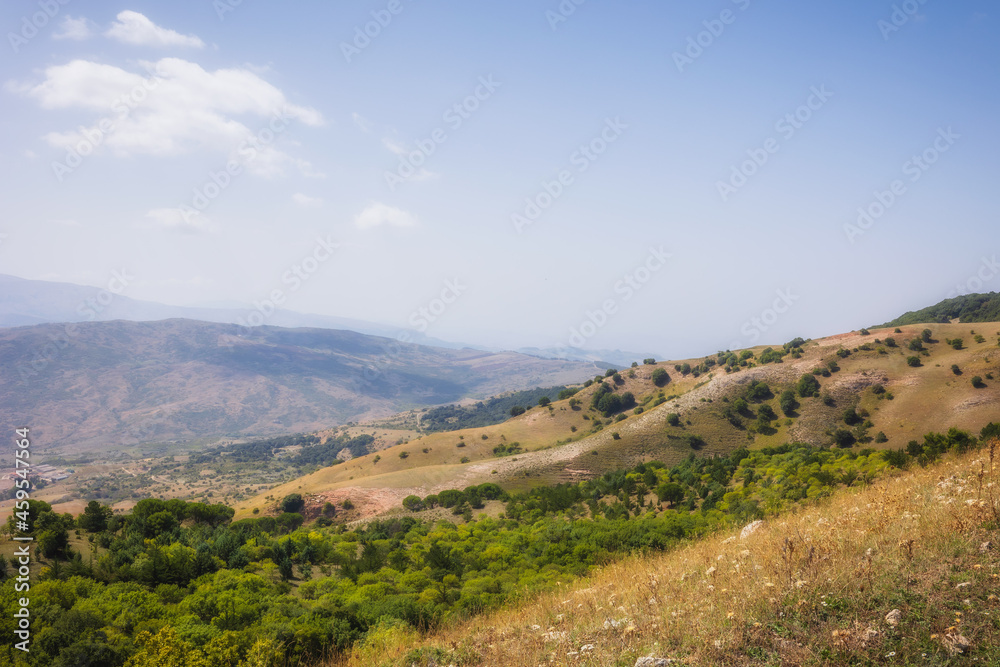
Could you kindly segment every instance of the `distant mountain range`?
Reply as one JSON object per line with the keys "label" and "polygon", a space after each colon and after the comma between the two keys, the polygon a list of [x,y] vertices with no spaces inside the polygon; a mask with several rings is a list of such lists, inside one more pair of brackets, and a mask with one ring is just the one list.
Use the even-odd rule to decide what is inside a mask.
{"label": "distant mountain range", "polygon": [[[246,324],[254,310],[251,306],[237,307],[183,307],[133,299],[112,293],[105,289],[68,283],[31,280],[0,274],[0,327],[13,327],[51,323],[127,320],[136,322],[165,320],[177,318],[229,324]],[[272,326],[291,328],[305,327],[352,331],[369,335],[396,338],[403,330],[394,326],[355,319],[302,313],[280,309],[269,315],[263,323]],[[651,355],[618,350],[585,350],[577,348],[545,348],[527,347],[516,350],[524,354],[551,359],[603,362],[603,367],[628,365]],[[410,342],[454,349],[470,348],[494,352],[502,351],[498,348],[443,340],[406,329]]]}
{"label": "distant mountain range", "polygon": [[[68,283],[28,280],[13,276],[0,274],[0,328],[51,323],[126,320],[131,321],[154,321],[170,319],[187,319],[230,324],[255,324],[250,315],[256,311],[250,306],[240,307],[183,307],[133,299],[99,288]],[[290,328],[307,327],[354,331],[375,336],[395,337],[401,331],[398,327],[348,318],[299,313],[279,308],[268,316],[262,324]],[[453,348],[470,347],[464,344],[448,342],[408,330],[411,342]]]}
{"label": "distant mountain range", "polygon": [[31,425],[39,444],[66,449],[110,449],[127,444],[189,440],[218,436],[268,435],[314,430],[348,422],[391,415],[401,410],[495,395],[506,391],[579,382],[601,370],[594,363],[543,359],[512,352],[496,353],[398,343],[393,339],[340,330],[254,327],[173,319],[154,322],[121,321],[39,325],[0,329],[0,430]]}

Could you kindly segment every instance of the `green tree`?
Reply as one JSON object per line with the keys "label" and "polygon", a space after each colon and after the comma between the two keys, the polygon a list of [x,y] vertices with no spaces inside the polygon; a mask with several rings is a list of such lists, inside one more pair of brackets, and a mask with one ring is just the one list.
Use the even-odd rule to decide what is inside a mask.
{"label": "green tree", "polygon": [[424,509],[424,503],[418,495],[409,495],[403,499],[402,504],[408,511],[417,512]]}
{"label": "green tree", "polygon": [[600,399],[596,408],[606,417],[610,416],[622,410],[623,406],[622,396],[614,393],[605,393]]}
{"label": "green tree", "polygon": [[53,527],[47,530],[41,531],[37,537],[38,546],[43,556],[47,558],[66,558],[69,544],[69,538],[68,533],[65,529]]}
{"label": "green tree", "polygon": [[786,416],[791,417],[795,412],[795,410],[800,406],[795,397],[795,392],[789,389],[782,392],[779,398],[779,405],[782,411]]}
{"label": "green tree", "polygon": [[652,371],[651,379],[656,387],[662,387],[670,382],[670,375],[662,368],[657,368]]}
{"label": "green tree", "polygon": [[684,492],[683,487],[676,483],[670,482],[657,485],[656,492],[659,502],[674,505],[683,501],[684,497]]}
{"label": "green tree", "polygon": [[971,381],[972,386],[976,388],[985,388],[986,384],[981,377],[977,375],[972,378]]}
{"label": "green tree", "polygon": [[281,510],[284,512],[297,513],[301,513],[305,506],[305,502],[300,493],[293,493],[284,497],[281,503]]}
{"label": "green tree", "polygon": [[760,406],[758,410],[758,420],[765,422],[769,422],[777,419],[777,415],[769,405],[765,404]]}
{"label": "green tree", "polygon": [[91,500],[88,504],[83,513],[78,517],[78,525],[82,529],[92,533],[102,532],[107,529],[108,520],[113,515],[113,511],[111,507],[102,504],[95,500]]}
{"label": "green tree", "polygon": [[842,416],[844,422],[849,425],[854,425],[860,422],[861,419],[854,407],[847,407]]}
{"label": "green tree", "polygon": [[849,447],[854,444],[855,440],[854,435],[849,430],[843,429],[836,429],[833,433],[833,438],[836,445],[840,447]]}
{"label": "green tree", "polygon": [[666,418],[667,423],[671,426],[675,426],[675,427],[680,425],[680,416],[676,413],[669,413]]}
{"label": "green tree", "polygon": [[906,360],[907,364],[912,367],[919,367],[922,365],[918,356],[909,356]]}
{"label": "green tree", "polygon": [[551,401],[548,396],[543,396],[539,398],[537,402],[540,407],[546,407],[550,405]]}
{"label": "green tree", "polygon": [[154,537],[172,532],[180,524],[174,514],[165,510],[156,513],[145,519],[145,535],[148,537]]}

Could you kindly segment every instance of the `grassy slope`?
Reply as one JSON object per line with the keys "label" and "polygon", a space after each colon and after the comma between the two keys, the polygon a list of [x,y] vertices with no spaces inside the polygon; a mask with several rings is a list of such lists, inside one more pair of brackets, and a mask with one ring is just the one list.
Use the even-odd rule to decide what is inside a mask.
{"label": "grassy slope", "polygon": [[908,324],[930,323],[950,321],[957,319],[963,323],[992,322],[1000,318],[1000,294],[992,293],[964,295],[944,300],[932,306],[916,311],[910,311],[890,322],[884,323],[881,327],[893,327]]}
{"label": "grassy slope", "polygon": [[[326,665],[407,666],[432,664],[529,666],[564,665],[632,667],[640,656],[671,658],[688,665],[901,665],[1000,664],[1000,553],[997,542],[1000,508],[998,469],[988,449],[884,479],[865,489],[839,492],[832,498],[771,520],[745,539],[735,530],[703,539],[664,555],[636,556],[607,567],[570,588],[543,595],[515,607],[446,627],[423,637],[405,629],[382,632],[355,649],[353,657]],[[895,608],[901,612],[897,626],[885,618]],[[953,651],[965,642],[968,646],[962,655]]]}
{"label": "grassy slope", "polygon": [[[692,451],[682,438],[691,433],[701,435],[708,444],[700,453],[704,456],[729,451],[739,446],[764,447],[793,440],[829,445],[828,429],[837,425],[845,407],[855,405],[869,409],[874,426],[871,435],[884,431],[890,441],[866,446],[899,448],[928,432],[954,426],[975,430],[1000,416],[995,406],[1000,404],[1000,380],[987,382],[987,389],[973,389],[969,379],[993,371],[1000,379],[1000,354],[993,325],[930,325],[937,343],[930,345],[931,357],[922,357],[924,367],[912,368],[906,364],[905,342],[918,336],[924,325],[905,327],[900,335],[889,329],[871,331],[870,337],[854,333],[819,339],[806,345],[804,357],[727,374],[716,367],[710,376],[684,378],[673,368],[675,361],[656,364],[667,369],[673,379],[662,391],[675,399],[639,414],[589,435],[592,423],[582,417],[597,414],[586,409],[593,387],[578,393],[585,409],[574,412],[565,401],[554,401],[551,410],[536,407],[524,415],[494,426],[428,435],[380,451],[377,464],[373,454],[321,470],[252,498],[238,507],[237,517],[247,516],[254,507],[269,511],[275,500],[293,492],[315,495],[318,503],[356,497],[360,489],[380,488],[379,498],[361,517],[396,507],[406,494],[422,495],[494,480],[509,490],[585,477],[655,459],[674,464]],[[827,359],[837,359],[841,370],[821,380],[823,390],[836,397],[836,406],[826,406],[818,399],[805,399],[790,427],[780,418],[776,435],[748,437],[746,430],[738,430],[722,417],[723,396],[736,396],[751,379],[765,380],[778,392]],[[648,377],[656,366],[640,366],[618,391],[631,391],[640,399],[660,393]],[[901,346],[884,355],[861,351],[841,360],[834,354],[841,346],[849,349],[892,335]],[[496,459],[491,450],[498,444],[516,442],[530,452]],[[866,388],[881,382],[896,396],[894,401],[876,400]],[[964,337],[967,348],[956,351],[944,343],[945,338]],[[678,412],[687,423],[672,428],[665,422],[669,413]],[[985,343],[975,344],[969,329],[988,335]],[[961,377],[952,374],[952,363],[964,369]],[[775,397],[767,402],[782,416]]]}

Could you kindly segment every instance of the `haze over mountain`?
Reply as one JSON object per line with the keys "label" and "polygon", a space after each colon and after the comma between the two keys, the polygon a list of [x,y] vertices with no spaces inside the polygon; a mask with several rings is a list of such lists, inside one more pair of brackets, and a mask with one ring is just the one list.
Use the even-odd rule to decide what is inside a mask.
{"label": "haze over mountain", "polygon": [[40,441],[57,448],[110,448],[126,443],[193,439],[225,435],[262,435],[314,430],[350,421],[388,415],[404,409],[493,395],[510,390],[579,381],[601,369],[588,362],[547,360],[511,352],[495,353],[414,345],[348,331],[241,326],[175,319],[157,322],[99,322],[62,325],[48,324],[0,330],[0,365],[5,369],[0,384],[0,428],[32,425]]}
{"label": "haze over mountain", "polygon": [[[395,337],[400,331],[397,327],[355,319],[300,313],[281,308],[270,311],[266,306],[261,310],[252,305],[217,307],[185,307],[133,299],[119,293],[124,286],[122,277],[113,276],[105,289],[68,283],[25,279],[0,273],[0,328],[49,323],[125,320],[134,321],[154,321],[179,318],[229,324],[254,325],[260,317],[269,325],[289,328],[306,327],[346,330],[376,336]],[[414,342],[457,348],[467,345],[431,338],[415,331],[407,331]]]}
{"label": "haze over mountain", "polygon": [[[501,348],[438,339],[412,329],[403,329],[386,324],[339,317],[294,312],[283,308],[270,309],[267,305],[235,304],[189,307],[138,300],[116,293],[122,285],[122,278],[113,277],[106,288],[20,278],[15,276],[0,274],[0,327],[12,327],[48,323],[125,320],[141,322],[180,318],[210,322],[253,326],[261,322],[268,325],[289,328],[307,327],[352,331],[368,335],[400,339],[419,344],[450,348],[470,348],[500,353]],[[653,355],[620,350],[589,350],[572,347],[558,348],[543,348],[527,347],[516,349],[521,353],[544,358],[602,362],[608,364],[627,365],[634,361]]]}

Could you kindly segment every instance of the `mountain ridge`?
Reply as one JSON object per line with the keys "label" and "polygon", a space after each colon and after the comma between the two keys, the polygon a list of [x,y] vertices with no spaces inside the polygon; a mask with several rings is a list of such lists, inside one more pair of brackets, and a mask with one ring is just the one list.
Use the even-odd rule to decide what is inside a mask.
{"label": "mountain ridge", "polygon": [[176,319],[153,322],[112,321],[63,325],[50,324],[0,329],[0,363],[7,371],[0,382],[0,421],[3,427],[30,424],[53,446],[86,448],[236,435],[269,435],[315,430],[342,423],[388,415],[416,406],[430,406],[544,384],[554,385],[581,379],[597,369],[590,363],[538,359],[510,352],[502,353],[401,344],[394,340],[348,331],[321,329],[288,329],[266,326],[252,328]]}

